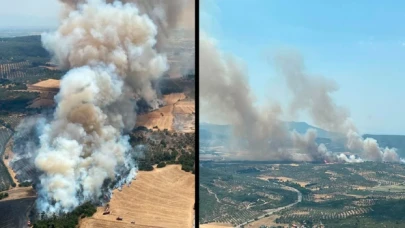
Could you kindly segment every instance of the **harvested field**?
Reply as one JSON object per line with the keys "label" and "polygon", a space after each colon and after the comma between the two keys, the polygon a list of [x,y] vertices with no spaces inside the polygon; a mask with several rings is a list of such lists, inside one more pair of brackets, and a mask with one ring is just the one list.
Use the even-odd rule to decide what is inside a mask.
{"label": "harvested field", "polygon": [[186,97],[184,93],[174,93],[170,94],[164,96],[164,100],[168,106],[169,105],[175,104],[175,103],[180,101],[181,100],[185,99]]}
{"label": "harvested field", "polygon": [[170,131],[172,130],[173,118],[174,118],[172,113],[173,109],[173,105],[168,105],[170,106],[165,106],[161,108],[146,114],[138,116],[137,119],[137,126],[143,126],[147,128],[152,129],[156,126],[161,130],[166,129]]}
{"label": "harvested field", "polygon": [[355,185],[354,184],[353,189],[360,190],[365,190],[369,188],[365,186],[359,186]]}
{"label": "harvested field", "polygon": [[5,191],[8,192],[9,196],[1,200],[0,201],[0,202],[4,201],[20,199],[25,198],[36,198],[37,195],[32,187],[18,187]]}
{"label": "harvested field", "polygon": [[59,91],[60,85],[60,80],[50,79],[42,81],[41,81],[32,85],[28,85],[27,87],[29,91],[47,92],[51,91],[55,92]]}
{"label": "harvested field", "polygon": [[200,227],[203,228],[218,228],[231,227],[235,227],[231,224],[219,223],[210,223],[206,224],[202,224],[198,226]]}
{"label": "harvested field", "polygon": [[174,108],[173,113],[176,114],[191,114],[195,113],[195,102],[193,101],[188,100],[186,101],[180,101],[174,104]]}
{"label": "harvested field", "polygon": [[371,190],[377,191],[390,192],[405,192],[405,186],[399,185],[387,185],[385,186],[379,186],[371,188]]}
{"label": "harvested field", "polygon": [[[135,181],[129,186],[123,186],[122,191],[114,190],[113,196],[109,204],[110,206],[111,214],[107,215],[102,215],[103,207],[99,208],[92,218],[87,218],[80,222],[82,228],[117,227],[192,227],[194,216],[194,212],[193,208],[195,201],[195,175],[182,171],[180,165],[169,165],[164,168],[156,169],[150,172],[140,171]],[[122,217],[123,221],[116,221],[117,217]],[[130,223],[134,221],[136,226]]]}
{"label": "harvested field", "polygon": [[174,94],[165,95],[164,100],[166,101],[167,105],[161,108],[146,114],[140,115],[137,118],[137,122],[136,126],[143,126],[150,129],[156,129],[156,127],[161,130],[166,129],[170,131],[186,132],[190,133],[195,131],[195,101],[191,100],[181,100],[186,98],[185,93],[172,93]]}
{"label": "harvested field", "polygon": [[313,195],[314,197],[314,202],[321,202],[325,200],[332,199],[333,197],[333,195],[331,194],[315,194]]}
{"label": "harvested field", "polygon": [[50,79],[46,80],[45,80],[32,85],[32,86],[48,88],[59,88],[60,86],[60,80]]}

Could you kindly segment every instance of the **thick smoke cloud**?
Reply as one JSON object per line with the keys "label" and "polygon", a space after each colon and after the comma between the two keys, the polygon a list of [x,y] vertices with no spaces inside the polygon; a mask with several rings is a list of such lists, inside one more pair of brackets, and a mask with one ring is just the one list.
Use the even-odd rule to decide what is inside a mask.
{"label": "thick smoke cloud", "polygon": [[135,175],[136,167],[131,158],[131,148],[126,137],[121,135],[124,129],[131,129],[135,122],[135,103],[130,100],[135,96],[140,96],[152,105],[157,106],[155,92],[152,87],[152,81],[160,77],[168,68],[165,56],[157,53],[153,47],[156,43],[157,29],[150,17],[141,14],[135,5],[118,3],[108,4],[99,0],[92,0],[87,3],[81,4],[64,19],[57,31],[42,36],[43,45],[51,53],[56,64],[63,68],[72,69],[62,78],[60,91],[56,98],[57,106],[53,120],[45,126],[40,139],[40,144],[35,161],[35,166],[41,171],[38,204],[41,211],[52,212],[69,211],[87,200],[96,201],[104,196],[102,191],[105,181],[119,179],[121,175],[127,177]]}
{"label": "thick smoke cloud", "polygon": [[114,65],[118,74],[122,77],[135,93],[148,101],[151,106],[156,108],[158,106],[156,93],[152,87],[151,81],[155,80],[161,76],[162,72],[168,69],[166,58],[164,55],[158,55],[156,51],[153,47],[156,43],[157,28],[147,15],[141,14],[134,4],[123,4],[119,2],[115,2],[112,4],[107,4],[100,0],[93,0],[86,4],[79,4],[77,10],[70,13],[68,17],[62,21],[62,23],[56,32],[43,35],[42,40],[45,48],[52,54],[54,62],[62,68],[69,69],[86,65],[94,65],[99,63],[110,64]]}
{"label": "thick smoke cloud", "polygon": [[231,57],[225,55],[217,48],[214,40],[203,33],[200,39],[200,69],[200,93],[202,109],[206,118],[231,124],[234,131],[234,139],[249,152],[244,154],[238,154],[239,158],[257,160],[269,159],[274,160],[319,161],[333,162],[337,161],[352,162],[361,162],[367,160],[381,162],[401,162],[395,149],[385,148],[380,148],[376,140],[368,138],[364,139],[360,136],[355,125],[351,122],[349,111],[335,104],[331,94],[338,89],[336,83],[323,77],[316,77],[306,74],[303,59],[295,53],[284,52],[275,58],[275,65],[285,79],[287,85],[294,97],[289,107],[290,114],[296,115],[301,111],[307,111],[316,125],[332,132],[341,133],[346,136],[347,148],[354,151],[360,152],[362,159],[353,155],[347,156],[343,154],[335,155],[323,144],[316,144],[316,131],[311,129],[302,135],[295,131],[289,133],[281,119],[282,110],[275,102],[269,109],[263,109],[254,105],[255,101],[247,79],[247,75],[241,63]]}
{"label": "thick smoke cloud", "polygon": [[[200,37],[199,61],[201,66],[200,71],[200,96],[202,109],[208,118],[225,121],[233,126],[234,138],[238,141],[246,142],[244,146],[250,153],[243,158],[245,159],[290,160],[309,161],[321,159],[328,159],[329,153],[324,145],[315,144],[316,132],[311,130],[304,135],[301,135],[296,132],[289,133],[284,123],[280,120],[281,110],[277,103],[264,110],[254,105],[255,101],[247,79],[247,75],[239,62],[231,57],[224,55],[216,46],[215,41],[206,34],[203,33]],[[297,150],[291,149],[292,146]]]}
{"label": "thick smoke cloud", "polygon": [[[136,101],[141,98],[154,108],[159,105],[153,82],[161,77],[169,68],[166,56],[158,46],[176,24],[178,10],[182,9],[176,1],[144,2],[149,8],[145,10],[142,5],[129,2],[95,0],[81,1],[62,1],[64,8],[60,25],[57,31],[41,35],[43,46],[51,53],[54,62],[61,68],[69,70],[62,78],[60,91],[55,98],[57,106],[51,120],[39,122],[35,128],[40,130],[39,142],[34,143],[29,147],[34,150],[29,159],[39,175],[36,184],[38,195],[38,209],[47,213],[67,212],[86,201],[100,202],[114,188],[131,181],[136,174],[137,167],[132,157],[137,155],[129,145],[127,136],[122,134],[134,127],[136,118],[135,107]],[[34,126],[28,125],[24,129],[33,132]],[[158,25],[157,16],[167,24]],[[19,164],[21,160],[15,159],[13,164]]]}
{"label": "thick smoke cloud", "polygon": [[348,149],[360,151],[365,160],[375,161],[400,162],[400,158],[397,154],[395,149],[386,148],[381,150],[376,140],[368,138],[364,140],[359,134],[357,129],[351,120],[349,112],[341,106],[336,105],[331,95],[334,92],[338,89],[336,83],[321,76],[317,77],[306,73],[303,58],[295,52],[283,52],[275,56],[274,62],[276,67],[284,78],[289,89],[293,95],[293,99],[290,108],[291,114],[296,114],[300,111],[307,111],[316,125],[327,130],[334,132],[342,133],[346,136]]}
{"label": "thick smoke cloud", "polygon": [[[142,14],[148,14],[149,16],[157,26],[160,36],[157,37],[157,48],[160,52],[165,47],[172,32],[174,30],[180,26],[184,28],[195,30],[195,0],[125,0],[108,0],[105,2],[110,3],[118,2],[125,3],[135,3]],[[87,2],[87,0],[60,0],[66,7],[63,16],[67,16],[70,12],[75,10],[80,7],[80,5]]]}

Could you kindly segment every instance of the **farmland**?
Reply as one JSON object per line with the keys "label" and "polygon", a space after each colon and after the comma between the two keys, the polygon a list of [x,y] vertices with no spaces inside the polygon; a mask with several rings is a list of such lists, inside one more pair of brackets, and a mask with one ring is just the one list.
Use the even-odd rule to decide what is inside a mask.
{"label": "farmland", "polygon": [[[405,177],[401,174],[405,173],[405,165],[396,164],[366,162],[357,164],[298,164],[294,165],[286,164],[243,162],[204,162],[200,170],[203,176],[200,187],[200,196],[207,200],[200,204],[201,218],[200,223],[214,222],[240,224],[240,220],[235,222],[224,219],[225,215],[232,214],[237,209],[229,206],[229,199],[235,200],[235,192],[250,192],[252,199],[248,197],[242,198],[238,205],[246,205],[239,217],[246,221],[254,219],[248,224],[257,227],[267,225],[306,224],[308,228],[321,223],[329,227],[380,227],[383,223],[390,227],[404,227],[405,221],[401,218],[395,218],[394,212],[383,212],[381,208],[392,206],[400,211],[405,199]],[[298,190],[303,194],[302,201],[295,205],[270,214],[262,218],[258,217],[267,213],[272,208],[278,207],[283,203],[267,204],[261,207],[255,206],[256,202],[262,202],[263,198],[253,183],[263,180],[261,184],[264,193],[271,194],[274,185],[289,186]],[[280,191],[279,197],[284,197],[290,194]],[[239,184],[235,186],[229,184],[238,180]],[[227,193],[223,191],[229,189]]]}
{"label": "farmland", "polygon": [[149,129],[158,129],[162,130],[166,129],[170,131],[183,132],[194,132],[195,120],[194,114],[195,110],[195,101],[191,99],[187,99],[186,95],[183,93],[174,93],[172,94],[164,95],[163,98],[166,103],[165,106],[151,112],[141,115],[137,116],[137,126],[143,126]]}
{"label": "farmland", "polygon": [[[101,227],[129,227],[133,220],[138,227],[148,226],[151,227],[191,227],[193,219],[193,208],[195,201],[195,176],[181,170],[180,166],[176,165],[172,165],[162,168],[156,168],[150,172],[140,171],[135,180],[130,186],[124,186],[121,191],[115,190],[112,198],[109,204],[111,209],[111,214],[103,215],[103,208],[98,208],[96,214],[91,218],[84,219],[81,224],[82,228]],[[120,216],[124,219],[120,222],[115,219]]]}
{"label": "farmland", "polygon": [[205,199],[200,202],[200,224],[211,223],[220,223],[238,225],[254,219],[265,213],[265,210],[286,206],[297,201],[297,193],[279,184],[266,181],[253,177],[254,170],[247,169],[247,174],[238,174],[238,170],[234,170],[232,165],[221,164],[213,167],[200,167],[201,174],[200,179],[200,199]]}
{"label": "farmland", "polygon": [[[149,107],[144,110],[136,110],[142,114],[137,116],[137,129],[129,132],[130,142],[134,149],[134,158],[142,171],[130,187],[125,186],[121,191],[116,190],[110,203],[113,213],[118,212],[124,216],[124,221],[119,223],[112,217],[102,221],[97,218],[100,208],[94,217],[84,220],[81,227],[110,227],[114,226],[125,227],[151,227],[155,226],[186,227],[191,227],[194,219],[194,198],[195,186],[194,163],[195,153],[194,114],[195,110],[194,99],[194,80],[191,76],[183,78],[165,78],[158,82],[158,93],[165,105],[149,113]],[[20,227],[26,225],[28,212],[34,202],[36,195],[30,182],[19,183],[25,180],[35,180],[39,174],[28,156],[11,164],[14,171],[8,165],[13,156],[18,156],[16,148],[22,151],[31,150],[33,145],[25,145],[24,142],[37,143],[38,135],[34,128],[30,129],[27,137],[14,140],[14,147],[9,139],[21,122],[39,114],[53,113],[54,104],[54,95],[58,90],[59,80],[65,72],[58,69],[50,63],[50,56],[41,46],[40,36],[29,36],[31,37],[0,38],[0,107],[0,147],[3,162],[0,166],[0,187],[7,191],[8,197],[0,201],[0,210],[6,209],[2,206],[11,205],[21,210],[10,220],[0,217],[0,227]],[[51,223],[66,227],[76,223],[81,215],[91,216],[94,212],[94,204],[80,206],[69,214],[56,219],[49,217],[38,220],[38,214],[34,213],[30,216],[38,227],[48,227]],[[6,154],[3,154],[7,141],[9,142]],[[129,219],[136,220],[136,225],[130,223]],[[10,189],[14,181],[16,186]],[[29,186],[23,188],[20,184]],[[3,215],[8,216],[8,212]]]}

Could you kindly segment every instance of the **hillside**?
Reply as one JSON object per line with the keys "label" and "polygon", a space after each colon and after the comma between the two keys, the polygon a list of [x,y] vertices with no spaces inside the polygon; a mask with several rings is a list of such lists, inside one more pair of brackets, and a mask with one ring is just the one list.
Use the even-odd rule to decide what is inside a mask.
{"label": "hillside", "polygon": [[392,147],[397,148],[397,151],[400,156],[401,157],[405,157],[405,135],[380,135],[368,134],[364,134],[363,137],[366,138],[373,138],[377,140],[380,146],[381,147],[385,148],[386,147]]}
{"label": "hillside", "polygon": [[[318,137],[316,140],[317,143],[323,143],[327,146],[330,151],[337,152],[346,151],[344,139],[336,133],[330,132],[320,128],[310,125],[305,122],[286,122],[286,125],[289,131],[297,130],[298,133],[303,134],[309,129],[316,129]],[[232,133],[232,127],[229,125],[221,125],[205,123],[200,123],[200,130],[199,128],[201,144],[205,145],[209,142],[211,146],[220,143],[226,142],[230,137]],[[382,148],[389,147],[393,147],[397,149],[400,157],[405,157],[405,135],[386,135],[364,134],[363,137],[367,139],[367,137],[376,139]]]}
{"label": "hillside", "polygon": [[41,36],[24,36],[26,37],[4,38],[0,38],[0,61],[5,62],[9,61],[10,62],[31,61],[35,62],[36,61],[47,61],[50,57],[49,53],[42,47],[41,42]]}
{"label": "hillside", "polygon": [[[115,190],[112,198],[109,204],[111,213],[103,216],[104,208],[100,206],[92,218],[88,218],[83,220],[80,227],[84,228],[107,227],[192,227],[193,215],[193,208],[195,201],[195,176],[189,173],[183,172],[179,165],[170,165],[163,168],[156,168],[150,172],[140,171],[135,180],[130,186],[124,186],[121,191]],[[117,221],[116,217],[122,217],[122,221]]]}

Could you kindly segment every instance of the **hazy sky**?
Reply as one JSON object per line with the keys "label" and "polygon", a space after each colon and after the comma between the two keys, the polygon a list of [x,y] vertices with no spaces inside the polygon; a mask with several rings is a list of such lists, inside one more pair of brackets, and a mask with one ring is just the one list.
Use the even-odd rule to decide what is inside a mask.
{"label": "hazy sky", "polygon": [[[405,63],[405,26],[401,25],[405,22],[404,1],[372,1],[366,0],[346,1],[298,0],[285,1],[281,0],[203,0],[201,7],[201,27],[218,40],[222,49],[237,56],[245,61],[249,70],[250,82],[262,104],[269,98],[275,99],[285,105],[288,101],[289,95],[282,80],[278,77],[263,56],[268,53],[281,48],[292,48],[299,51],[305,59],[307,72],[332,78],[339,84],[340,88],[334,95],[337,104],[344,106],[350,110],[352,118],[362,133],[405,134]],[[299,119],[311,123],[303,114]]]}
{"label": "hazy sky", "polygon": [[58,0],[0,0],[0,28],[9,27],[55,27],[58,23],[59,8],[59,4]]}

